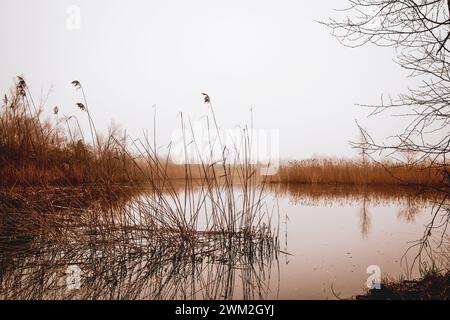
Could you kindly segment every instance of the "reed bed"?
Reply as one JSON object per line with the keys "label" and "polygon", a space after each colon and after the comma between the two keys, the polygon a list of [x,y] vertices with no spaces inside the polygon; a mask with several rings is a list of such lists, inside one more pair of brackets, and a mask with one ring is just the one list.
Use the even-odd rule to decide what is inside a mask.
{"label": "reed bed", "polygon": [[[48,121],[41,121],[41,111],[35,109],[25,81],[19,77],[10,101],[7,97],[2,110],[0,126],[9,133],[0,139],[2,185],[11,185],[0,193],[0,241],[1,253],[0,296],[6,299],[86,298],[91,299],[140,298],[162,299],[189,298],[228,299],[234,296],[236,277],[241,278],[242,298],[261,298],[269,292],[265,283],[271,273],[267,269],[278,255],[278,242],[277,211],[266,203],[266,179],[258,176],[260,168],[250,163],[251,139],[243,129],[241,139],[231,146],[223,145],[220,139],[220,130],[210,98],[204,100],[210,112],[205,119],[210,127],[209,153],[198,152],[197,162],[176,166],[170,162],[170,153],[163,158],[158,154],[155,140],[148,137],[136,139],[111,133],[104,140],[98,135],[87,104],[83,87],[77,80],[72,83],[82,92],[83,102],[76,105],[86,113],[90,130],[89,134],[72,130],[69,124],[65,135]],[[71,265],[78,265],[84,272],[83,289],[69,293],[63,288],[58,289],[55,274]],[[142,187],[132,188],[120,182],[143,182]],[[191,130],[188,123],[181,117],[182,130]],[[211,156],[217,147],[221,152],[219,159]],[[184,147],[198,143],[184,139]],[[237,152],[229,153],[231,147]],[[34,183],[40,187],[30,188]]]}
{"label": "reed bed", "polygon": [[[165,229],[175,228],[182,233],[196,232],[200,215],[207,214],[205,230],[210,231],[242,232],[249,234],[264,221],[265,227],[270,228],[271,217],[264,206],[263,198],[265,187],[265,179],[258,178],[258,167],[250,163],[252,143],[247,131],[243,128],[241,139],[230,146],[223,145],[220,136],[220,130],[210,98],[205,94],[205,102],[210,111],[205,120],[209,129],[209,151],[201,153],[198,147],[199,158],[195,164],[186,162],[183,166],[174,166],[170,161],[170,153],[164,158],[157,153],[156,141],[147,137],[136,139],[111,133],[103,140],[98,134],[87,103],[84,89],[79,81],[72,81],[73,86],[82,93],[82,102],[76,104],[79,109],[86,112],[90,130],[89,134],[83,133],[80,128],[78,133],[67,126],[67,131],[62,131],[47,121],[41,121],[42,108],[36,106],[25,81],[22,77],[18,77],[11,98],[6,97],[1,112],[0,130],[7,134],[0,136],[1,184],[19,184],[32,185],[35,181],[40,186],[46,186],[51,182],[65,181],[100,184],[108,186],[117,182],[127,181],[132,182],[143,181],[151,188],[139,207],[148,217],[152,217],[154,224]],[[182,174],[175,174],[184,186],[180,194],[177,184],[171,176],[175,167],[177,172],[183,170]],[[186,138],[186,130],[193,130],[181,115],[181,127]],[[220,148],[221,156],[218,160],[211,156],[216,148]],[[188,144],[198,145],[196,141],[187,142],[185,137],[184,150]],[[91,135],[91,145],[83,137]],[[74,144],[77,134],[82,138]],[[58,115],[59,110],[55,109],[53,114]],[[235,150],[230,157],[229,149]],[[106,194],[114,193],[110,189]],[[70,139],[66,137],[68,132]]]}
{"label": "reed bed", "polygon": [[[112,127],[104,138],[97,132],[94,120],[91,115],[83,85],[78,81],[73,81],[74,89],[81,91],[80,102],[74,103],[73,110],[77,108],[83,111],[85,119],[79,119],[73,115],[62,116],[58,107],[53,108],[51,118],[44,119],[44,107],[35,103],[27,84],[22,77],[18,77],[9,95],[5,95],[0,112],[0,186],[79,185],[89,183],[122,183],[127,184],[146,183],[149,179],[176,179],[184,181],[192,179],[204,181],[205,174],[224,176],[231,174],[238,174],[242,161],[228,161],[226,168],[219,163],[209,163],[207,171],[202,163],[192,163],[188,166],[173,164],[167,156],[162,159],[154,152],[154,142],[144,138],[137,142]],[[311,160],[292,161],[282,165],[276,175],[270,177],[270,182],[315,184],[392,185],[430,185],[437,186],[448,185],[448,178],[442,168],[435,168],[426,161],[405,163],[390,161],[378,162],[341,159],[309,159]],[[211,135],[216,134],[219,127],[213,111],[207,120]],[[90,124],[88,132],[82,132],[80,121],[86,121]],[[211,99],[206,94],[205,101],[212,110]],[[187,134],[190,129],[188,123],[181,123]],[[210,141],[216,149],[221,141]],[[250,141],[246,141],[242,148],[248,148]]]}
{"label": "reed bed", "polygon": [[[55,106],[52,111],[53,117],[44,118],[44,106],[35,103],[27,84],[22,77],[18,77],[16,82],[9,95],[5,95],[0,110],[0,176],[0,186],[9,186],[22,185],[26,186],[65,185],[78,185],[88,183],[131,183],[139,181],[140,171],[136,169],[136,159],[130,158],[115,141],[120,141],[122,146],[125,140],[123,135],[112,127],[106,136],[102,138],[97,132],[86,101],[83,87],[78,81],[74,81],[74,88],[82,91],[83,102],[75,103],[72,109],[81,109],[84,113],[86,119],[79,119],[73,115],[67,116],[61,115],[59,108]],[[89,122],[90,133],[83,132],[80,122],[85,120]]]}
{"label": "reed bed", "polygon": [[424,161],[407,164],[399,161],[387,160],[379,162],[371,161],[364,161],[344,159],[312,159],[300,161],[291,161],[281,166],[277,175],[271,178],[271,182],[314,184],[331,184],[354,185],[399,185],[432,186],[440,187],[448,185],[448,178],[446,172],[440,167],[433,167],[431,162]]}

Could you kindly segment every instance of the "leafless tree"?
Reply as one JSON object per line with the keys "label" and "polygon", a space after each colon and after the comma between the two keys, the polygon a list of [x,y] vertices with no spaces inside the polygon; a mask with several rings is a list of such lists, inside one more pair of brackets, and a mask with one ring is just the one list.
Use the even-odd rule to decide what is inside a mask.
{"label": "leafless tree", "polygon": [[343,45],[354,48],[369,44],[393,48],[397,56],[396,60],[399,65],[410,72],[410,76],[417,79],[419,85],[396,97],[382,98],[378,105],[362,105],[370,109],[370,115],[376,115],[386,110],[409,119],[408,125],[388,141],[379,142],[374,140],[367,131],[360,127],[363,136],[368,138],[363,144],[355,142],[354,146],[359,148],[363,147],[367,152],[388,155],[415,154],[414,162],[427,163],[428,168],[439,168],[442,173],[442,184],[436,188],[443,194],[443,199],[436,204],[431,222],[427,227],[423,237],[417,244],[421,251],[430,247],[431,235],[437,228],[441,239],[447,236],[447,229],[450,217],[448,200],[450,193],[450,168],[447,160],[450,149],[450,78],[449,69],[450,47],[450,0],[349,0],[349,7],[339,11],[344,17],[330,19],[323,23],[331,29],[333,34]]}

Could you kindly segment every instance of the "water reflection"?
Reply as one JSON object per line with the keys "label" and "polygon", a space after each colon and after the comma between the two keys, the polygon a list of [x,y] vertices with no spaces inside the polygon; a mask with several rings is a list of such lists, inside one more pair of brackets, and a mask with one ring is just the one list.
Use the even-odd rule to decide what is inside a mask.
{"label": "water reflection", "polygon": [[368,207],[368,198],[366,194],[365,193],[361,206],[360,213],[360,217],[361,233],[363,237],[365,237],[369,234],[371,226],[371,222],[370,213]]}
{"label": "water reflection", "polygon": [[[0,258],[1,272],[0,277],[1,281],[0,298],[5,299],[196,299],[230,299],[237,296],[247,299],[263,299],[267,296],[274,252],[272,244],[261,241],[247,242],[243,239],[226,239],[221,236],[199,236],[191,240],[198,243],[194,247],[185,243],[176,236],[169,242],[166,236],[163,240],[143,230],[133,230],[131,236],[128,229],[126,237],[139,237],[139,241],[117,239],[118,235],[105,233],[99,230],[89,230],[89,234],[85,238],[57,243],[46,239],[45,244],[38,243],[26,252],[2,252]],[[67,285],[67,271],[69,266],[78,266],[81,271],[81,290],[71,290]]]}
{"label": "water reflection", "polygon": [[[49,195],[49,191],[37,192],[34,198],[0,194],[0,299],[278,299],[335,299],[332,288],[344,297],[360,294],[364,288],[367,277],[366,270],[368,265],[379,265],[383,273],[395,277],[405,273],[400,261],[411,241],[419,238],[429,217],[425,213],[439,196],[419,190],[404,188],[364,188],[329,186],[273,185],[264,196],[267,206],[278,206],[278,233],[272,233],[262,228],[256,232],[219,232],[200,228],[184,232],[169,225],[157,225],[158,211],[153,217],[135,216],[149,200],[144,196],[150,190],[132,189],[111,192],[113,199],[105,199],[102,192],[70,191],[85,196],[76,198],[65,193]],[[71,290],[66,281],[74,275],[66,274],[72,265],[80,268],[80,290]]]}
{"label": "water reflection", "polygon": [[419,239],[423,236],[424,226],[429,223],[433,205],[442,199],[441,195],[412,188],[363,187],[327,185],[273,185],[272,190],[279,202],[280,211],[287,214],[289,219],[287,234],[289,242],[286,250],[293,255],[289,257],[289,264],[281,264],[280,269],[281,278],[280,283],[281,291],[280,298],[289,299],[336,299],[336,292],[342,297],[350,297],[361,293],[365,289],[368,275],[366,271],[368,267],[374,265],[380,268],[383,276],[394,278],[403,276],[418,277],[418,265],[412,266],[412,262],[417,252],[413,250],[407,252],[415,240]]}
{"label": "water reflection", "polygon": [[355,206],[359,206],[358,215],[361,235],[365,237],[370,233],[371,227],[371,217],[370,206],[388,206],[394,203],[399,207],[397,217],[402,220],[413,223],[416,217],[421,213],[424,208],[428,208],[431,204],[442,199],[438,193],[428,191],[412,187],[368,186],[363,186],[321,185],[289,184],[277,184],[272,186],[272,190],[276,193],[278,197],[288,197],[292,205],[309,206],[334,206],[338,205],[343,206],[348,205]]}
{"label": "water reflection", "polygon": [[[129,214],[130,204],[141,198],[131,193],[128,199],[118,197],[107,209],[104,205],[104,200],[90,196],[91,203],[85,207],[79,206],[77,211],[60,206],[50,206],[45,201],[35,202],[18,197],[2,200],[2,222],[0,229],[0,299],[230,299],[238,297],[245,299],[264,299],[273,287],[271,278],[277,257],[276,239],[266,231],[249,233],[243,232],[232,233],[207,231],[192,232],[173,229],[155,229],[153,224],[147,224],[141,219],[139,224],[133,223]],[[73,279],[74,274],[67,274],[73,267],[80,268],[79,279]],[[80,280],[81,286],[79,290],[74,290],[68,280]]]}
{"label": "water reflection", "polygon": [[417,202],[412,196],[408,196],[406,200],[406,202],[403,207],[399,210],[398,215],[399,218],[411,223],[415,223],[415,217],[419,215],[421,211],[422,210]]}

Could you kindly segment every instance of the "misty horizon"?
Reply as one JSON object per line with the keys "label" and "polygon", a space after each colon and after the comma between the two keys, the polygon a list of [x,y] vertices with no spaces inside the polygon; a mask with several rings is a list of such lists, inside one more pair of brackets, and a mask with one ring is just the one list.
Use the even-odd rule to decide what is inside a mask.
{"label": "misty horizon", "polygon": [[[106,134],[111,123],[125,130],[131,137],[141,137],[144,131],[153,132],[153,106],[156,106],[158,146],[166,146],[174,132],[180,127],[179,113],[193,121],[200,121],[208,111],[200,94],[206,92],[211,96],[221,129],[227,130],[250,123],[252,108],[254,127],[261,130],[279,130],[280,160],[330,156],[353,157],[359,155],[348,143],[360,139],[355,119],[380,141],[395,133],[405,122],[386,113],[374,119],[367,117],[370,111],[356,104],[379,104],[382,94],[395,96],[410,84],[406,73],[393,60],[395,56],[392,50],[373,46],[355,49],[342,47],[319,22],[335,9],[345,5],[345,1],[332,1],[302,5],[289,1],[274,3],[257,1],[244,4],[232,1],[219,5],[203,1],[185,3],[180,1],[166,2],[74,1],[42,1],[38,3],[26,1],[3,1],[0,5],[0,35],[9,48],[0,54],[1,86],[5,94],[14,85],[15,75],[23,75],[37,100],[45,100],[45,114],[49,116],[56,105],[64,115],[81,115],[74,104],[80,100],[71,83],[74,79],[83,83],[92,114],[100,133]],[[72,4],[80,9],[80,29],[68,29],[72,12],[67,10]],[[12,21],[17,14],[22,16],[21,22]],[[88,122],[82,121],[83,128]]]}

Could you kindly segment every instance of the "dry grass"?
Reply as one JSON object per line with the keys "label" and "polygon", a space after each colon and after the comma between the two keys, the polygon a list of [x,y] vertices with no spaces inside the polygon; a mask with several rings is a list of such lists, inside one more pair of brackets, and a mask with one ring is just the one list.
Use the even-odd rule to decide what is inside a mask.
{"label": "dry grass", "polygon": [[77,185],[87,183],[126,183],[139,182],[142,176],[141,170],[136,167],[141,161],[123,151],[127,138],[112,127],[104,139],[97,132],[84,97],[84,90],[79,82],[74,81],[75,87],[82,90],[84,102],[75,104],[74,111],[77,107],[83,111],[89,123],[89,135],[82,131],[79,120],[74,116],[60,116],[58,107],[53,107],[53,118],[43,120],[44,107],[36,105],[23,77],[18,77],[17,81],[9,96],[5,95],[0,111],[0,185],[6,186],[23,185]]}
{"label": "dry grass", "polygon": [[424,162],[411,164],[407,164],[391,161],[386,161],[380,162],[339,159],[310,159],[312,160],[292,161],[280,167],[278,174],[271,179],[272,182],[294,183],[305,184],[331,184],[354,185],[404,185],[427,186],[445,186],[448,180],[442,168],[434,168],[430,163]]}
{"label": "dry grass", "polygon": [[[245,130],[236,148],[243,151],[230,157],[221,143],[222,158],[213,160],[206,155],[195,165],[174,166],[169,160],[170,154],[163,158],[157,154],[156,142],[148,138],[129,140],[111,132],[106,140],[98,137],[86,100],[78,107],[86,112],[90,125],[91,144],[87,143],[81,130],[76,134],[70,127],[65,131],[48,121],[42,123],[39,111],[33,111],[28,100],[26,84],[20,78],[10,101],[6,101],[1,112],[1,129],[9,133],[0,138],[2,168],[0,172],[3,184],[14,184],[0,193],[0,297],[7,299],[58,299],[73,298],[96,299],[129,298],[165,299],[182,298],[229,299],[233,297],[237,279],[242,279],[242,298],[263,298],[268,291],[266,282],[270,275],[270,267],[278,252],[278,228],[273,223],[273,212],[264,201],[266,182],[257,175],[258,168],[250,163],[251,142]],[[54,279],[55,270],[64,272],[65,267],[77,264],[84,272],[84,288],[74,296]],[[207,104],[214,122],[209,143],[212,152],[220,130],[209,98]],[[145,190],[139,190],[115,183],[145,181]],[[51,188],[49,183],[82,183],[79,187]],[[38,183],[38,188],[27,188],[16,184],[30,185]],[[182,118],[182,127],[190,130]],[[75,86],[82,90],[81,84],[76,81]]]}
{"label": "dry grass", "polygon": [[[239,172],[242,161],[234,163],[229,161],[226,167],[216,163],[210,163],[206,169],[201,163],[187,167],[183,165],[175,165],[167,158],[161,159],[154,150],[154,141],[137,141],[129,139],[126,135],[113,128],[103,138],[98,134],[86,100],[83,86],[77,81],[72,82],[75,88],[81,91],[82,102],[75,103],[73,108],[82,110],[89,124],[89,132],[82,132],[79,120],[75,116],[64,117],[59,114],[59,108],[53,108],[53,118],[43,120],[43,106],[36,106],[24,78],[18,77],[11,94],[5,97],[0,112],[0,186],[27,185],[77,185],[89,183],[133,183],[146,182],[151,179],[203,180],[204,174],[221,177]],[[277,175],[269,178],[271,182],[315,184],[392,185],[446,185],[447,179],[440,168],[434,168],[425,162],[408,164],[390,161],[379,163],[364,161],[337,159],[311,159],[313,160],[293,161],[281,166]],[[218,128],[209,96],[205,96],[205,101],[211,108],[211,122],[216,127],[210,128],[213,134]],[[186,131],[191,130],[186,124],[182,124]]]}
{"label": "dry grass", "polygon": [[[164,158],[157,153],[156,142],[146,136],[141,139],[134,139],[129,142],[126,136],[121,137],[111,129],[106,139],[100,138],[93,122],[81,83],[74,80],[73,85],[82,92],[83,103],[77,103],[78,108],[85,112],[89,122],[91,144],[87,143],[81,130],[74,132],[69,124],[66,131],[48,121],[41,121],[41,110],[36,107],[24,79],[19,76],[10,100],[6,97],[0,115],[0,131],[6,133],[0,136],[1,185],[37,185],[44,187],[51,183],[94,184],[106,186],[119,182],[144,181],[150,188],[140,213],[152,217],[155,227],[169,230],[177,230],[182,233],[196,232],[200,215],[204,212],[208,213],[205,229],[208,232],[222,232],[251,234],[268,216],[262,201],[266,182],[257,177],[258,168],[250,163],[251,140],[246,130],[242,130],[242,138],[233,146],[224,146],[220,140],[220,131],[210,99],[204,99],[211,111],[205,121],[214,124],[209,133],[209,152],[200,155],[197,165],[187,164],[176,166],[170,162],[170,153]],[[213,159],[209,157],[217,145],[223,151],[221,159]],[[231,147],[241,151],[229,156],[225,149]],[[185,130],[192,130],[186,122],[181,117],[181,127]],[[109,196],[113,193],[110,189],[104,196]],[[196,146],[197,141],[189,141]],[[77,134],[82,138],[77,141]],[[270,221],[265,221],[268,228]],[[58,116],[56,108],[53,113]]]}

